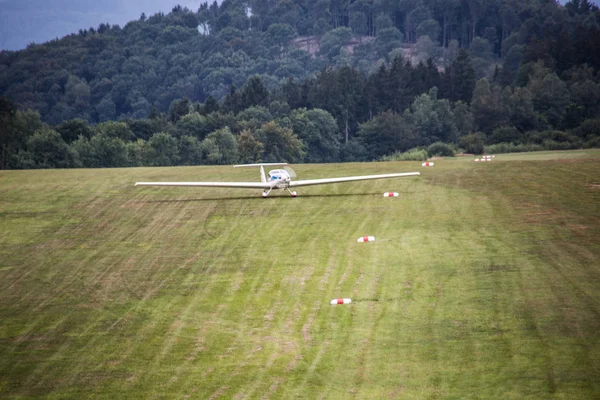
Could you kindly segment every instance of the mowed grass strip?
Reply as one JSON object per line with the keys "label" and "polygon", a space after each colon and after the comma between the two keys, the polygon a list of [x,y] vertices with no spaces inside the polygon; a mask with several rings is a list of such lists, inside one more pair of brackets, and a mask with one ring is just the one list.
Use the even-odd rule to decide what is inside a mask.
{"label": "mowed grass strip", "polygon": [[[135,181],[186,180],[257,180],[258,171],[215,167],[0,172],[0,397],[99,398],[588,398],[599,397],[600,355],[599,231],[600,155],[598,151],[497,156],[493,162],[480,165],[467,158],[440,160],[430,169],[411,162],[295,166],[300,179],[421,170],[423,177],[300,188],[298,199],[275,193],[269,199],[260,199],[260,191],[210,188],[135,188]],[[330,306],[330,299],[352,297],[352,305]],[[374,234],[375,243],[356,243],[357,237]],[[384,191],[399,191],[400,198],[382,198]]]}

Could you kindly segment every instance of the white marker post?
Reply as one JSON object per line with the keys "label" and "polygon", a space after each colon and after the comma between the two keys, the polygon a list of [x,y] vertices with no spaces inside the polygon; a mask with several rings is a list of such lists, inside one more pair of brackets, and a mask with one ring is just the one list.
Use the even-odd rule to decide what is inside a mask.
{"label": "white marker post", "polygon": [[358,243],[369,242],[373,242],[375,241],[375,237],[373,236],[363,236],[365,237],[358,238],[357,241]]}
{"label": "white marker post", "polygon": [[332,305],[347,304],[351,304],[352,300],[348,298],[338,298],[340,299],[335,299],[331,300],[330,304]]}

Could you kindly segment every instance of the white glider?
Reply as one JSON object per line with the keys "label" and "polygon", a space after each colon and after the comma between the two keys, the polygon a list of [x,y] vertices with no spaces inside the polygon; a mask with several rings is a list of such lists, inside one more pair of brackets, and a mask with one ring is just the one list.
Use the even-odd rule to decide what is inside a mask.
{"label": "white glider", "polygon": [[347,177],[301,180],[292,181],[292,178],[287,170],[283,169],[278,169],[270,170],[266,176],[263,166],[287,165],[287,163],[260,163],[258,164],[250,164],[236,165],[233,167],[252,167],[256,166],[260,167],[261,182],[136,182],[134,186],[170,186],[193,187],[215,187],[238,188],[263,189],[262,197],[267,197],[272,189],[278,189],[287,190],[294,198],[297,195],[295,191],[291,191],[290,188],[313,185],[336,183],[365,180],[394,178],[420,175],[419,172],[398,173],[374,175],[351,176]]}

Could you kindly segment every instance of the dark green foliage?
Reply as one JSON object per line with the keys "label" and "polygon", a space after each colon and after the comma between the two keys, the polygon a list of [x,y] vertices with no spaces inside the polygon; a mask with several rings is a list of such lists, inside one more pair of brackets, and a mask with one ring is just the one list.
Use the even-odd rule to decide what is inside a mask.
{"label": "dark green foliage", "polygon": [[148,165],[159,166],[166,166],[179,164],[179,152],[177,140],[167,133],[160,132],[153,135],[148,141],[148,145],[151,152],[149,161],[152,162]]}
{"label": "dark green foliage", "polygon": [[529,78],[527,88],[531,93],[534,109],[544,117],[547,122],[553,126],[558,126],[565,115],[567,107],[570,101],[570,94],[566,84],[553,72],[538,62],[534,65],[532,73]]}
{"label": "dark green foliage", "polygon": [[410,125],[402,116],[389,112],[385,112],[374,118],[370,121],[360,125],[358,134],[361,141],[367,150],[370,158],[376,158],[399,151],[405,151],[416,145],[418,140],[415,133]]}
{"label": "dark green foliage", "polygon": [[284,128],[273,122],[269,122],[256,131],[256,138],[263,144],[264,148],[261,159],[265,162],[297,162],[302,160],[305,156],[304,143],[295,135],[291,129]]}
{"label": "dark green foliage", "polygon": [[54,130],[43,128],[27,140],[27,149],[36,168],[65,168],[72,167],[74,163],[74,157],[69,147],[62,138],[60,134]]}
{"label": "dark green foliage", "polygon": [[237,121],[234,116],[230,113],[225,114],[220,112],[213,112],[205,116],[206,120],[206,132],[210,133],[222,128],[228,127],[234,132],[238,131]]}
{"label": "dark green foliage", "polygon": [[461,49],[457,57],[452,63],[446,72],[444,90],[444,95],[453,101],[462,101],[466,103],[470,103],[475,85],[475,72],[471,63],[471,59],[466,50]]}
{"label": "dark green foliage", "polygon": [[532,96],[531,92],[526,88],[515,87],[513,92],[510,88],[506,88],[503,94],[504,100],[504,104],[506,105],[509,119],[511,124],[517,129],[522,132],[536,129],[538,125],[538,117],[534,110]]}
{"label": "dark green foliage", "polygon": [[126,144],[127,152],[128,165],[134,167],[138,167],[143,166],[147,164],[151,164],[153,160],[151,159],[154,155],[149,147],[147,142],[142,139],[137,139],[136,141],[130,142]]}
{"label": "dark green foliage", "polygon": [[256,163],[261,161],[264,150],[264,145],[252,134],[250,130],[243,130],[237,138],[237,142],[240,162],[245,163]]}
{"label": "dark green foliage", "polygon": [[62,123],[56,127],[56,131],[59,132],[62,138],[66,143],[70,143],[77,139],[80,135],[84,137],[89,138],[93,135],[93,131],[87,122],[83,120],[79,119],[72,119],[74,120],[69,120]]}
{"label": "dark green foliage", "polygon": [[449,145],[445,143],[441,142],[436,142],[427,147],[427,153],[429,157],[437,156],[450,157],[455,156],[455,152],[453,148]]}
{"label": "dark green foliage", "polygon": [[502,99],[502,95],[498,86],[490,86],[488,79],[484,78],[478,81],[473,93],[471,104],[471,108],[476,126],[482,131],[487,134],[491,133],[495,128],[506,124],[508,118],[508,114],[504,103]]}
{"label": "dark green foliage", "polygon": [[566,143],[574,143],[578,141],[577,137],[569,134],[568,132],[553,130],[545,130],[547,131],[535,132],[537,131],[529,132],[525,140],[527,143],[540,144],[544,144],[549,142]]}
{"label": "dark green foliage", "polygon": [[519,142],[521,136],[518,130],[511,126],[500,127],[495,129],[490,136],[489,135],[487,140],[489,144],[503,143],[515,143]]}
{"label": "dark green foliage", "polygon": [[155,121],[148,119],[139,119],[137,120],[130,120],[126,121],[129,128],[132,132],[135,138],[139,139],[148,140],[153,134],[157,132],[157,125]]}
{"label": "dark green foliage", "polygon": [[326,33],[321,41],[320,50],[320,54],[330,59],[340,54],[340,49],[348,43],[352,36],[352,32],[350,28],[342,27],[330,31]]}
{"label": "dark green foliage", "polygon": [[579,137],[588,140],[595,137],[600,137],[600,119],[588,119],[583,122],[580,126],[573,130],[573,133]]}
{"label": "dark green foliage", "polygon": [[179,137],[187,136],[194,137],[200,140],[204,139],[204,137],[212,130],[208,125],[206,116],[201,115],[196,112],[185,115],[179,119],[176,125],[176,132]]}
{"label": "dark green foliage", "polygon": [[411,87],[411,83],[415,83],[412,78],[412,70],[409,63],[405,61],[401,56],[396,56],[392,62],[389,71],[381,67],[373,77],[372,83],[374,88],[383,90],[374,90],[373,96],[377,99],[377,111],[393,110],[395,112],[400,113],[410,105],[410,101],[413,96],[414,91]]}
{"label": "dark green foliage", "polygon": [[81,166],[94,168],[105,167],[124,167],[129,165],[127,144],[122,139],[114,137],[110,137],[104,134],[96,134],[89,140],[83,137],[81,137],[73,143],[71,147],[76,151]]}
{"label": "dark green foliage", "polygon": [[207,164],[232,164],[237,163],[239,156],[236,139],[227,126],[209,134],[201,144],[202,156],[203,162]]}
{"label": "dark green foliage", "polygon": [[9,154],[16,152],[13,148],[14,142],[16,141],[17,133],[15,128],[16,120],[15,122],[16,109],[15,105],[6,97],[0,97],[0,145],[2,146],[0,156],[0,169],[6,169],[8,165]]}
{"label": "dark green foliage", "polygon": [[437,20],[432,19],[428,19],[420,23],[416,30],[417,39],[422,36],[428,36],[432,41],[437,41],[440,33],[440,26]]}
{"label": "dark green foliage", "polygon": [[308,103],[313,108],[319,108],[327,111],[336,119],[339,129],[344,132],[345,142],[349,141],[350,132],[355,130],[359,117],[360,119],[361,98],[364,94],[363,89],[364,81],[362,75],[357,71],[348,67],[344,67],[337,71],[330,69],[324,69],[317,75],[311,86],[311,90],[308,95]]}
{"label": "dark green foliage", "polygon": [[257,107],[253,106],[246,109],[239,113],[236,117],[237,121],[244,122],[249,122],[253,121],[257,128],[270,121],[273,120],[273,116],[267,108],[263,107]]}
{"label": "dark green foliage", "polygon": [[445,99],[441,100],[437,99],[437,88],[433,87],[427,94],[423,94],[416,98],[409,110],[404,113],[405,118],[409,122],[411,126],[417,141],[415,144],[427,144],[438,141],[451,142],[455,142],[458,137],[458,130],[455,124],[455,116],[451,110],[451,106],[449,101]]}
{"label": "dark green foliage", "polygon": [[202,161],[202,152],[201,143],[196,137],[188,136],[181,136],[179,142],[179,149],[178,147],[179,152],[180,164],[185,165],[199,165]]}
{"label": "dark green foliage", "polygon": [[500,83],[504,85],[508,85],[512,83],[515,77],[519,67],[524,51],[524,46],[516,45],[511,47],[508,51],[504,60],[500,81]]}
{"label": "dark green foliage", "polygon": [[[563,8],[551,2],[535,0],[524,3],[472,0],[379,2],[231,1],[201,5],[197,13],[176,5],[170,13],[144,17],[121,28],[107,24],[18,52],[0,52],[0,95],[9,96],[0,103],[0,168],[26,168],[68,165],[42,151],[44,142],[59,153],[64,146],[49,133],[52,126],[71,150],[71,166],[167,165],[229,162],[235,159],[254,161],[283,157],[287,160],[314,162],[370,160],[415,146],[425,146],[438,141],[454,144],[477,129],[486,134],[490,143],[531,139],[548,148],[589,144],[599,133],[592,128],[600,115],[600,18],[597,10],[585,1],[572,1]],[[523,134],[530,131],[573,132],[569,139]],[[33,140],[35,152],[27,147],[35,132],[47,132]],[[469,135],[468,144],[477,147],[480,142]]]}
{"label": "dark green foliage", "polygon": [[398,47],[402,44],[403,40],[403,35],[397,28],[393,27],[390,27],[379,30],[377,36],[375,43],[375,47],[379,56],[382,57],[386,57],[394,49]]}
{"label": "dark green foliage", "polygon": [[133,133],[127,124],[123,122],[108,121],[97,125],[95,128],[97,134],[112,138],[117,138],[126,141],[133,139],[134,137]]}
{"label": "dark green foliage", "polygon": [[360,141],[353,141],[342,144],[340,150],[340,160],[346,162],[354,162],[365,161],[369,160],[369,156],[365,148]]}
{"label": "dark green foliage", "polygon": [[452,111],[455,119],[455,125],[457,129],[459,135],[462,136],[473,132],[474,128],[474,119],[472,114],[468,105],[460,101],[455,103]]}
{"label": "dark green foliage", "polygon": [[475,37],[472,41],[469,48],[471,57],[488,58],[492,56],[492,48],[489,42],[485,39],[480,37]]}
{"label": "dark green foliage", "polygon": [[169,120],[174,123],[178,123],[179,119],[186,115],[190,113],[190,102],[188,98],[183,99],[179,100],[174,100],[169,109]]}
{"label": "dark green foliage", "polygon": [[213,96],[209,96],[205,102],[202,108],[202,114],[208,114],[214,112],[218,112],[220,107],[217,101]]}
{"label": "dark green foliage", "polygon": [[269,93],[262,80],[259,76],[252,76],[247,82],[243,88],[240,101],[240,105],[241,109],[245,109],[254,106],[263,106],[268,104]]}
{"label": "dark green foliage", "polygon": [[415,47],[416,52],[424,59],[433,60],[437,63],[442,53],[442,50],[429,36],[425,35],[418,38]]}
{"label": "dark green foliage", "polygon": [[595,70],[586,65],[576,67],[564,73],[562,77],[569,88],[571,102],[567,107],[563,125],[569,128],[575,127],[579,125],[586,119],[596,117],[600,115],[600,81]]}
{"label": "dark green foliage", "polygon": [[303,89],[303,86],[295,82],[292,78],[288,78],[286,82],[282,85],[281,90],[282,97],[292,109],[299,108],[297,107],[305,106],[307,101],[306,96]]}
{"label": "dark green foliage", "polygon": [[305,161],[315,163],[326,162],[330,162],[334,160],[339,160],[340,137],[338,127],[334,118],[326,111],[319,109],[313,109],[308,111],[305,109],[296,109],[290,115],[293,131],[302,141],[306,146],[306,156]]}
{"label": "dark green foliage", "polygon": [[368,29],[367,16],[362,12],[351,12],[349,19],[349,26],[353,31],[353,33],[359,35],[363,35],[367,33]]}
{"label": "dark green foliage", "polygon": [[287,116],[290,112],[290,108],[287,102],[283,101],[273,100],[269,105],[269,112],[275,117],[283,117]]}
{"label": "dark green foliage", "polygon": [[288,24],[283,24],[277,23],[269,26],[266,33],[267,40],[268,44],[273,45],[284,46],[297,35],[293,27]]}
{"label": "dark green foliage", "polygon": [[[107,93],[102,99],[95,107],[97,117],[97,121],[103,122],[112,120],[116,118],[116,105],[111,96]],[[65,112],[59,116],[60,120],[64,116],[72,114]]]}
{"label": "dark green foliage", "polygon": [[238,91],[235,85],[231,85],[230,90],[225,99],[223,103],[222,110],[226,112],[231,112],[235,114],[239,112],[244,109],[242,102],[241,94]]}
{"label": "dark green foliage", "polygon": [[479,154],[483,153],[484,149],[485,138],[485,134],[478,132],[474,132],[476,133],[471,133],[460,138],[459,144],[461,148],[462,148],[468,153]]}

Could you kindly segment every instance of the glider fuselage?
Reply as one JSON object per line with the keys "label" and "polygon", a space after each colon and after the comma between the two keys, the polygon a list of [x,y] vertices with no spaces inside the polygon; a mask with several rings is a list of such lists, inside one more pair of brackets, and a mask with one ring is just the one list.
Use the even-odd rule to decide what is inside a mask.
{"label": "glider fuselage", "polygon": [[287,170],[280,169],[275,170],[270,170],[267,175],[267,182],[276,182],[274,188],[285,189],[289,187],[291,180],[291,178]]}

